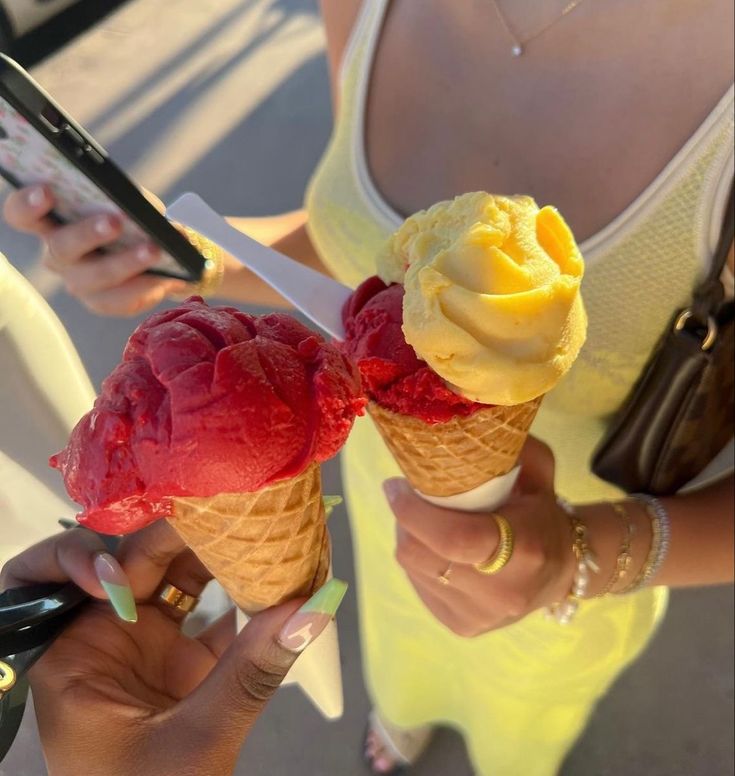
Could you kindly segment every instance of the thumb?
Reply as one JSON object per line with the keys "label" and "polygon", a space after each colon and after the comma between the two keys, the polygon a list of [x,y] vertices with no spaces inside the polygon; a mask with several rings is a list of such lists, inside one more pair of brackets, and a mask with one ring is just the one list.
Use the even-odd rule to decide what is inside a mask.
{"label": "thumb", "polygon": [[333,578],[301,607],[294,601],[255,614],[198,688],[173,709],[165,728],[172,741],[187,741],[188,752],[199,752],[205,757],[209,769],[215,761],[220,768],[233,767],[241,746],[255,721],[277,689],[300,653],[321,634],[333,617],[347,589],[346,583]]}
{"label": "thumb", "polygon": [[553,453],[548,445],[535,437],[529,435],[519,457],[521,469],[516,488],[522,492],[529,493],[545,492],[554,489],[555,469],[555,461]]}

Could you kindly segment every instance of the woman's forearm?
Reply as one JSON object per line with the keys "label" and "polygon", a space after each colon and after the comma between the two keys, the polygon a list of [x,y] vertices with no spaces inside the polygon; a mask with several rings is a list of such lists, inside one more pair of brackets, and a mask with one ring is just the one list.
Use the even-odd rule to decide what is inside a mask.
{"label": "woman's forearm", "polygon": [[[228,217],[228,222],[236,228],[254,239],[303,264],[325,274],[329,274],[314,249],[306,229],[306,211],[298,210],[274,216],[256,218]],[[219,295],[244,303],[283,308],[291,307],[289,303],[270,287],[230,256],[226,256],[224,277]]]}
{"label": "woman's forearm", "polygon": [[[733,477],[731,476],[696,492],[660,499],[670,518],[670,544],[662,565],[649,584],[676,587],[701,586],[733,582]],[[591,581],[590,594],[601,591],[612,575],[619,555],[624,534],[624,520],[609,503],[586,504],[579,508],[581,517],[588,526],[589,542],[599,561],[600,571]],[[627,512],[633,529],[630,545],[631,561],[627,572],[613,590],[619,590],[634,579],[649,558],[652,535],[650,518],[643,504],[635,499],[620,502]]]}
{"label": "woman's forearm", "polygon": [[661,499],[669,514],[671,522],[671,546],[658,578],[658,583],[673,586],[683,586],[715,584],[733,581],[733,541],[734,479],[730,476],[705,489],[676,497]]}

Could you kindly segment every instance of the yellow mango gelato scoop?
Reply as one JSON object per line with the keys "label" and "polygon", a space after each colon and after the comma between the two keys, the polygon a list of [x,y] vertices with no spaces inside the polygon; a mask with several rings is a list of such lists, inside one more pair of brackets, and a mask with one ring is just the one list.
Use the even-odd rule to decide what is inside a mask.
{"label": "yellow mango gelato scoop", "polygon": [[550,391],[573,364],[585,340],[587,319],[579,290],[585,264],[569,227],[554,207],[539,208],[532,198],[525,196],[503,197],[476,191],[439,203],[406,219],[378,258],[378,273],[383,282],[404,284],[403,331],[407,342],[454,391],[471,400],[493,405],[517,405]]}

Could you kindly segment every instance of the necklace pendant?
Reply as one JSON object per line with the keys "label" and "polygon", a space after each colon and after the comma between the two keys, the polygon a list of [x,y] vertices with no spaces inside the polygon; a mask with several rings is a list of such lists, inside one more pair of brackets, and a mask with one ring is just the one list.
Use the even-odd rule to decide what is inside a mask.
{"label": "necklace pendant", "polygon": [[521,44],[517,44],[512,47],[511,52],[514,57],[520,57],[523,53],[523,48]]}

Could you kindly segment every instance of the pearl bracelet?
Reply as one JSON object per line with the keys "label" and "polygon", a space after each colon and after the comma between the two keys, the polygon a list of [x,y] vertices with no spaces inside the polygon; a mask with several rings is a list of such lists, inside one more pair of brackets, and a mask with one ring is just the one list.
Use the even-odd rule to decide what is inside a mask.
{"label": "pearl bracelet", "polygon": [[552,617],[561,625],[566,625],[570,623],[578,611],[580,601],[586,594],[590,579],[590,573],[599,573],[599,568],[596,559],[587,542],[587,527],[577,516],[573,506],[564,500],[559,499],[558,503],[568,516],[570,521],[573,533],[573,550],[576,561],[575,573],[573,577],[571,590],[563,601],[552,605],[547,610],[548,615]]}

